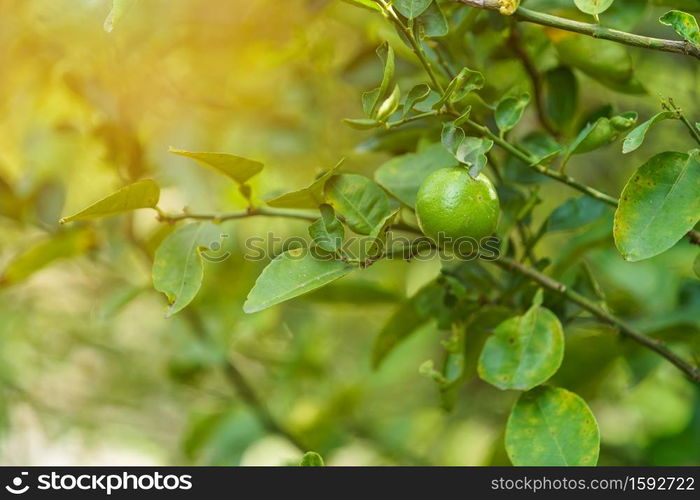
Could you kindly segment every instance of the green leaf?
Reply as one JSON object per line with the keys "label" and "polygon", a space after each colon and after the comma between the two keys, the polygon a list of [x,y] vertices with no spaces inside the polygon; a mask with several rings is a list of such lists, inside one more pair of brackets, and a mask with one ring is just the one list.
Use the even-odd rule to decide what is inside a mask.
{"label": "green leaf", "polygon": [[155,252],[152,270],[152,277],[154,288],[167,296],[170,306],[165,317],[170,317],[186,307],[196,296],[201,286],[203,278],[203,263],[201,255],[201,249],[208,249],[213,242],[218,242],[220,238],[220,227],[207,222],[187,224],[182,226],[166,237]]}
{"label": "green leaf", "polygon": [[568,230],[578,228],[596,220],[608,212],[610,207],[604,203],[588,196],[582,196],[578,198],[572,198],[567,200],[553,211],[548,220],[548,230],[553,231]]}
{"label": "green leaf", "polygon": [[637,261],[652,257],[670,248],[686,234],[700,219],[700,197],[697,190],[700,185],[700,164],[696,153],[688,154],[677,152],[663,152],[653,157],[643,165],[632,175],[624,189],[615,215],[614,232],[615,244],[626,261]]}
{"label": "green leaf", "polygon": [[401,94],[398,84],[393,87],[394,88],[392,92],[381,104],[377,110],[375,118],[378,122],[383,122],[391,116],[398,108],[400,102],[400,98]]}
{"label": "green leaf", "polygon": [[441,137],[442,143],[453,155],[458,162],[465,164],[469,166],[469,173],[472,177],[476,178],[486,165],[487,161],[486,153],[493,147],[493,141],[476,137],[466,136],[464,130],[454,126],[453,122],[444,123]]}
{"label": "green leaf", "polygon": [[319,207],[321,214],[321,218],[316,221],[309,226],[309,234],[317,245],[325,251],[333,253],[337,252],[341,248],[345,233],[343,225],[335,215],[333,207],[327,204],[323,204]]}
{"label": "green leaf", "polygon": [[326,201],[323,192],[325,184],[335,173],[345,160],[343,159],[305,188],[287,193],[267,201],[267,205],[272,207],[285,208],[311,209],[316,208]]}
{"label": "green leaf", "polygon": [[405,17],[409,19],[413,19],[423,13],[431,4],[432,0],[394,0],[392,5]]}
{"label": "green leaf", "polygon": [[386,245],[387,233],[394,221],[400,210],[399,207],[389,214],[373,228],[369,236],[370,244],[368,250],[367,248],[366,256],[370,258],[378,258],[385,250]]}
{"label": "green leaf", "polygon": [[517,97],[506,97],[500,100],[495,111],[495,120],[498,127],[503,133],[513,128],[519,121],[530,99],[530,95],[528,93],[524,93]]}
{"label": "green leaf", "polygon": [[61,232],[30,246],[11,259],[7,264],[4,270],[0,275],[0,286],[13,285],[25,280],[35,273],[57,260],[72,257],[83,254],[96,246],[96,236],[90,228],[79,228],[74,230]]}
{"label": "green leaf", "polygon": [[544,77],[545,111],[550,118],[558,127],[563,128],[570,124],[575,116],[578,104],[578,83],[575,75],[569,67],[565,66],[560,66],[545,72]]}
{"label": "green leaf", "polygon": [[700,45],[700,30],[696,19],[693,15],[677,10],[671,10],[659,18],[660,23],[671,27],[685,40],[695,45]]}
{"label": "green leaf", "polygon": [[379,12],[381,11],[379,5],[372,0],[342,0],[348,3],[360,7]]}
{"label": "green leaf", "polygon": [[508,319],[496,327],[493,335],[486,341],[479,360],[478,373],[482,379],[500,389],[528,390],[545,382],[556,372],[562,363],[564,352],[564,337],[562,327],[557,317],[549,310],[540,306],[537,300],[524,315]]}
{"label": "green leaf", "polygon": [[575,5],[580,11],[590,15],[596,16],[609,8],[613,4],[613,0],[574,0]]}
{"label": "green leaf", "polygon": [[445,103],[449,102],[456,103],[461,101],[474,91],[483,88],[485,80],[481,73],[465,67],[461,70],[459,74],[452,79],[441,98],[433,105],[433,109],[440,109]]}
{"label": "green leaf", "polygon": [[430,87],[426,84],[418,84],[411,89],[408,94],[405,100],[403,107],[403,118],[405,118],[413,108],[417,104],[427,99],[431,92]]}
{"label": "green leaf", "polygon": [[695,275],[699,278],[700,278],[700,253],[699,253],[696,258],[694,262],[694,267],[693,267]]}
{"label": "green leaf", "polygon": [[[368,96],[370,106],[367,115],[371,118],[376,118],[379,106],[388,96],[390,85],[394,77],[395,69],[395,56],[393,48],[386,42],[377,48],[376,53],[384,65],[383,77],[380,86],[377,90],[375,95],[370,93]],[[362,98],[365,99],[364,93]],[[375,99],[371,100],[372,96]]]}
{"label": "green leaf", "polygon": [[226,153],[214,152],[188,151],[170,147],[169,152],[181,156],[187,157],[195,160],[202,165],[210,168],[230,178],[239,184],[244,184],[251,178],[262,171],[264,165],[260,162],[252,160]]}
{"label": "green leaf", "polygon": [[442,145],[434,144],[417,153],[410,153],[395,157],[383,164],[376,170],[374,175],[375,181],[400,201],[410,207],[415,208],[416,197],[419,188],[424,179],[432,172],[441,168],[457,166],[459,162]]}
{"label": "green leaf", "polygon": [[351,119],[345,118],[347,119],[343,119],[343,122],[352,128],[359,130],[366,130],[378,127],[382,124],[374,119]]}
{"label": "green leaf", "polygon": [[672,119],[676,117],[675,113],[668,111],[664,111],[659,113],[658,113],[648,120],[639,125],[628,134],[623,143],[622,153],[625,154],[633,151],[640,147],[644,140],[647,132],[652,126],[660,121],[667,119]]}
{"label": "green leaf", "polygon": [[339,174],[330,179],[325,187],[325,195],[328,201],[339,213],[343,215],[349,227],[358,234],[368,235],[376,225],[380,223],[391,211],[389,199],[382,189],[370,179],[361,175],[353,174]]}
{"label": "green leaf", "polygon": [[420,38],[431,37],[441,37],[447,35],[449,31],[449,26],[445,16],[437,1],[433,1],[425,11],[417,18],[415,20]]}
{"label": "green leaf", "polygon": [[322,457],[318,453],[311,451],[304,453],[299,465],[302,467],[320,467],[324,466],[324,462]]}
{"label": "green leaf", "polygon": [[373,110],[376,102],[378,101],[380,92],[380,88],[378,87],[370,91],[362,92],[361,97],[363,110],[366,115],[370,117],[374,114]]}
{"label": "green leaf", "polygon": [[143,180],[126,186],[98,201],[81,211],[70,216],[62,218],[59,223],[63,224],[78,220],[87,220],[108,217],[120,214],[137,209],[144,208],[155,208],[159,200],[160,193],[160,189],[157,183],[151,180]]}
{"label": "green leaf", "polygon": [[257,312],[306,293],[323,286],[344,276],[357,268],[352,265],[336,259],[329,255],[321,255],[309,249],[298,248],[286,251],[277,257],[263,270],[249,294],[243,307],[244,312],[251,313]]}
{"label": "green leaf", "polygon": [[401,343],[430,320],[435,309],[439,307],[444,297],[444,288],[435,282],[432,282],[422,288],[412,297],[399,306],[389,319],[377,336],[374,343],[372,355],[372,365],[375,369],[379,367],[385,358]]}
{"label": "green leaf", "polygon": [[511,461],[516,466],[593,466],[597,463],[600,444],[600,437],[597,422],[585,402],[577,395],[564,389],[544,386],[536,388],[521,395],[512,410],[507,423],[505,441],[506,450]]}
{"label": "green leaf", "polygon": [[138,0],[113,0],[111,9],[105,20],[103,28],[107,33],[111,33],[128,11]]}
{"label": "green leaf", "polygon": [[567,158],[572,155],[586,153],[607,145],[613,142],[624,132],[634,126],[637,120],[637,112],[627,112],[610,118],[606,117],[601,117],[584,127],[568,148],[567,153]]}

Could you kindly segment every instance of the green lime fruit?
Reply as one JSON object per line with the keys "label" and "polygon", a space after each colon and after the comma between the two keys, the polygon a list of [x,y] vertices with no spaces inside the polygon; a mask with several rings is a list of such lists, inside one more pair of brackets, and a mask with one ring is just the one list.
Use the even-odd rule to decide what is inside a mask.
{"label": "green lime fruit", "polygon": [[458,239],[470,237],[478,240],[492,234],[496,228],[499,214],[499,200],[494,186],[486,176],[480,174],[475,178],[471,177],[465,167],[458,166],[436,170],[422,182],[417,195],[416,212],[419,225],[424,234],[435,241],[440,242],[453,243]]}

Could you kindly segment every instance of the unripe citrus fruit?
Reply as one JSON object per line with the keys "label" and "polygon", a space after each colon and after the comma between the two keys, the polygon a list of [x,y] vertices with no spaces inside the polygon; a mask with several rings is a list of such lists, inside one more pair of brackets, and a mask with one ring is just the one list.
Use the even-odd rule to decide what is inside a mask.
{"label": "unripe citrus fruit", "polygon": [[479,239],[492,234],[496,228],[499,214],[499,201],[494,186],[486,176],[479,174],[476,179],[470,176],[466,168],[458,166],[440,169],[429,175],[422,183],[417,194],[416,210],[419,226],[425,235],[436,241],[442,240],[446,237],[452,240],[469,237]]}

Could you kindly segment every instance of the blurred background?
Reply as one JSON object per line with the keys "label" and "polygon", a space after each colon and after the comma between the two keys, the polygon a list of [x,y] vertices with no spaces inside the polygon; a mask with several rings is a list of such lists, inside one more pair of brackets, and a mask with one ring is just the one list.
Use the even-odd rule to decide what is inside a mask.
{"label": "blurred background", "polygon": [[[306,185],[319,172],[346,156],[345,170],[369,174],[404,146],[390,145],[342,125],[341,118],[361,116],[360,92],[377,86],[382,70],[373,50],[387,38],[399,55],[398,75],[404,89],[423,80],[415,62],[382,17],[339,0],[140,0],[104,27],[112,3],[107,0],[0,0],[0,267],[0,271],[22,254],[33,263],[0,281],[0,463],[8,465],[115,464],[284,464],[297,462],[305,447],[320,452],[330,465],[428,464],[453,465],[509,464],[503,448],[503,427],[516,394],[504,393],[474,378],[466,383],[453,412],[442,410],[436,385],[417,370],[426,359],[441,357],[440,341],[449,335],[430,322],[393,353],[379,371],[370,369],[373,338],[402,301],[438,273],[439,262],[384,262],[321,291],[254,315],[244,315],[240,306],[265,263],[243,260],[245,238],[254,235],[307,235],[304,222],[256,218],[222,225],[228,259],[207,265],[203,289],[191,307],[166,321],[166,301],[150,285],[150,255],[168,231],[149,210],[73,228],[59,228],[58,219],[139,178],[154,178],[164,187],[161,206],[170,211],[224,212],[246,206],[234,185],[184,159],[168,154],[168,147],[229,152],[265,162],[265,171],[251,182],[258,199]],[[601,465],[700,465],[700,393],[672,367],[620,340],[599,324],[585,322],[567,327],[567,356],[555,382],[586,398],[602,427]],[[700,354],[700,282],[690,276],[697,249],[684,244],[650,261],[625,264],[611,245],[609,218],[576,233],[559,232],[545,238],[540,252],[575,259],[584,253],[611,305],[648,333],[665,337],[689,357]],[[579,74],[581,111],[611,103],[617,111],[636,110],[644,120],[659,110],[659,95],[673,96],[694,122],[700,118],[696,105],[700,66],[690,58],[631,50],[638,78],[649,91],[643,95],[621,95]],[[619,144],[571,160],[570,173],[608,192],[618,193],[633,170],[655,152],[692,147],[679,123],[655,128],[642,148],[623,158]],[[486,61],[502,28],[486,16],[487,35],[468,46],[471,67],[485,72],[492,98],[526,77],[514,59]],[[664,8],[627,0],[635,9],[635,32],[670,37],[674,34],[656,22]],[[558,185],[542,184],[536,220],[574,194]],[[525,134],[535,118],[528,114],[519,127]]]}

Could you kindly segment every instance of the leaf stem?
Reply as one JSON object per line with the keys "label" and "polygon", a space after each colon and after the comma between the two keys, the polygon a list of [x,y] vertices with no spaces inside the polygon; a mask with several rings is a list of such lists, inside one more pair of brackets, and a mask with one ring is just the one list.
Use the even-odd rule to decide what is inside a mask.
{"label": "leaf stem", "polygon": [[[631,46],[686,55],[700,59],[700,48],[686,41],[673,40],[650,37],[626,32],[593,24],[576,21],[519,7],[512,15],[517,20],[541,25],[585,35],[595,38],[603,39]],[[499,0],[451,0],[472,7],[498,11],[501,7]]]}
{"label": "leaf stem", "polygon": [[387,17],[404,35],[409,42],[413,51],[428,75],[436,90],[443,94],[444,88],[437,77],[424,51],[420,41],[416,39],[414,31],[403,23],[390,4],[385,0],[378,0],[384,11]]}

